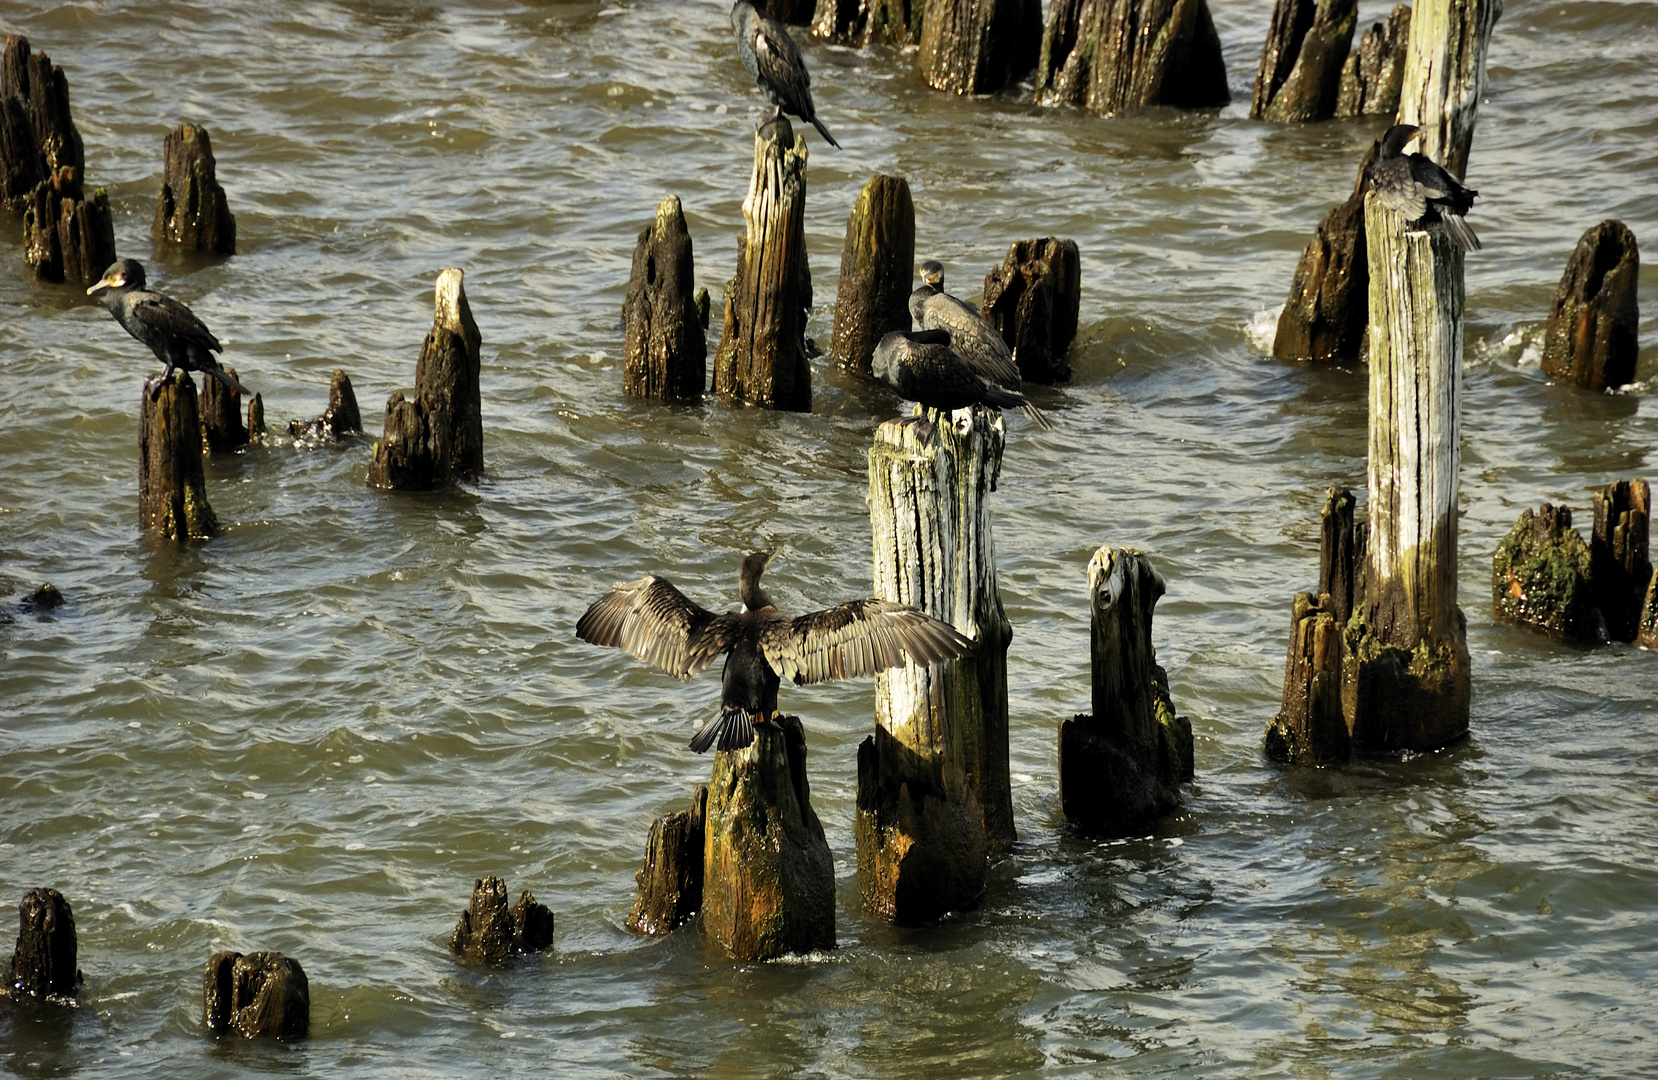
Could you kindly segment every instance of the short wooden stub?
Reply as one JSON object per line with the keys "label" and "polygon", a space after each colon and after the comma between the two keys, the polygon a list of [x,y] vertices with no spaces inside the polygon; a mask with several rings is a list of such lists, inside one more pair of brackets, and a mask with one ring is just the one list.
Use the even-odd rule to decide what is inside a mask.
{"label": "short wooden stub", "polygon": [[1618,387],[1634,380],[1638,349],[1639,314],[1637,293],[1639,254],[1635,236],[1622,222],[1608,219],[1586,231],[1571,256],[1553,298],[1545,332],[1541,367],[1546,374],[1597,391]]}
{"label": "short wooden stub", "polygon": [[[213,376],[204,375],[200,401],[202,416],[204,442],[213,453],[231,452],[250,444],[249,429],[244,425],[240,396]],[[226,370],[234,377],[238,374],[235,368],[227,366]]]}
{"label": "short wooden stub", "polygon": [[1190,720],[1175,715],[1164,670],[1157,663],[1151,636],[1153,608],[1166,589],[1163,579],[1140,552],[1101,546],[1087,567],[1091,605],[1092,712],[1060,722],[1058,736],[1060,806],[1067,820],[1086,831],[1117,835],[1144,828],[1180,802],[1179,784],[1194,779],[1193,742]]}
{"label": "short wooden stub", "polygon": [[920,75],[933,88],[961,95],[993,93],[1018,80],[1036,66],[1042,43],[1042,8],[1040,0],[923,0],[924,6],[912,0],[912,7],[922,8],[918,60]]}
{"label": "short wooden stub", "polygon": [[268,431],[265,422],[262,395],[256,392],[252,399],[247,404],[247,427],[250,442],[261,442],[267,437]]}
{"label": "short wooden stub", "polygon": [[1639,637],[1645,599],[1654,573],[1649,554],[1651,491],[1645,479],[1616,482],[1594,491],[1594,526],[1590,546],[1591,568],[1595,601],[1604,617],[1609,638],[1630,643]]}
{"label": "short wooden stub", "polygon": [[919,42],[924,5],[916,0],[818,0],[812,19],[811,32],[815,36],[866,49],[874,45],[902,46]]}
{"label": "short wooden stub", "polygon": [[170,540],[180,541],[217,535],[220,526],[206,496],[202,454],[202,433],[196,388],[189,374],[179,369],[172,379],[162,382],[158,375],[146,380],[142,394],[139,457],[139,503],[141,527]]}
{"label": "short wooden stub", "polygon": [[1277,0],[1257,73],[1250,110],[1251,118],[1282,122],[1318,121],[1330,118],[1336,110],[1343,66],[1347,59],[1357,18],[1357,0]]}
{"label": "short wooden stub", "polygon": [[1605,633],[1604,620],[1595,605],[1591,579],[1590,549],[1572,523],[1571,509],[1545,503],[1534,513],[1528,507],[1499,545],[1493,557],[1493,607],[1495,616],[1559,638],[1586,641],[1597,641]]}
{"label": "short wooden stub", "polygon": [[496,966],[508,964],[516,955],[540,951],[553,944],[555,920],[552,911],[536,901],[528,890],[523,891],[516,905],[509,908],[507,900],[508,894],[504,880],[496,875],[476,880],[467,910],[461,913],[450,942],[451,951],[465,962]]}
{"label": "short wooden stub", "polygon": [[847,223],[836,300],[831,352],[840,366],[870,377],[874,347],[887,332],[912,328],[908,306],[914,262],[915,214],[909,184],[904,178],[876,173],[861,190]]}
{"label": "short wooden stub", "polygon": [[1369,266],[1365,235],[1363,187],[1364,174],[1379,149],[1379,141],[1373,144],[1361,162],[1351,196],[1322,219],[1298,262],[1286,304],[1280,314],[1273,344],[1273,355],[1280,360],[1331,362],[1356,361],[1361,356],[1368,320]]}
{"label": "short wooden stub", "polygon": [[395,391],[387,401],[382,437],[374,447],[370,470],[370,482],[377,487],[408,491],[433,490],[449,480],[451,426],[447,412],[428,395],[422,394],[413,400],[406,399],[402,391]]}
{"label": "short wooden stub", "polygon": [[188,249],[229,256],[235,252],[235,220],[229,209],[224,191],[216,179],[216,164],[206,128],[185,122],[165,136],[163,182],[158,198],[151,235],[158,241]]}
{"label": "short wooden stub", "polygon": [[1361,35],[1358,46],[1350,52],[1343,66],[1335,113],[1338,118],[1364,115],[1395,115],[1398,109],[1407,56],[1412,8],[1405,4],[1397,4],[1385,22],[1375,23]]}
{"label": "short wooden stub", "polygon": [[697,400],[707,388],[707,346],[703,323],[698,312],[692,242],[678,197],[669,195],[658,206],[654,223],[639,234],[622,311],[625,332],[624,395],[651,400]]}
{"label": "short wooden stub", "polygon": [[1072,369],[1063,356],[1076,333],[1080,311],[1080,255],[1075,241],[1047,238],[1012,242],[1002,264],[989,273],[984,286],[982,310],[985,317],[1013,350],[1022,380],[1049,384],[1068,380]]}
{"label": "short wooden stub", "polygon": [[697,785],[689,809],[656,819],[651,826],[645,859],[636,876],[638,895],[625,921],[629,929],[641,934],[664,934],[681,926],[701,910],[703,890],[703,866],[708,785]]}
{"label": "short wooden stub", "polygon": [[19,930],[6,984],[0,991],[0,997],[8,995],[25,996],[39,1000],[69,1001],[76,997],[83,978],[77,967],[78,944],[75,924],[70,905],[58,890],[50,888],[34,888],[25,893],[19,904]]}
{"label": "short wooden stub", "polygon": [[813,295],[804,236],[807,152],[804,138],[796,136],[785,118],[757,131],[750,185],[742,205],[746,230],[739,242],[737,274],[726,290],[722,336],[715,357],[714,388],[717,393],[751,403],[793,411],[809,411],[811,399],[810,369],[805,344],[805,322]]}
{"label": "short wooden stub", "polygon": [[702,931],[706,940],[736,960],[755,961],[831,948],[835,945],[834,864],[820,823],[809,802],[804,733],[797,717],[756,725],[754,742],[742,750],[716,753],[707,798],[703,876]]}
{"label": "short wooden stub", "polygon": [[370,473],[371,484],[399,490],[429,490],[454,479],[474,478],[483,470],[480,388],[480,336],[465,296],[462,270],[452,268],[441,271],[436,284],[434,323],[423,344],[416,371],[414,396],[411,400],[398,391],[388,400],[382,439],[375,447]]}
{"label": "short wooden stub", "polygon": [[84,193],[78,170],[63,167],[38,184],[28,200],[24,214],[24,250],[25,260],[41,280],[87,284],[95,282],[116,256],[112,216],[106,192],[99,188],[88,198]]}
{"label": "short wooden stub", "polygon": [[1131,109],[1155,105],[1194,108],[1220,107],[1230,101],[1220,41],[1206,0],[1052,0],[1036,73],[1036,101],[1041,104],[1074,104],[1100,114],[1114,114]]}
{"label": "short wooden stub", "polygon": [[20,209],[39,184],[65,168],[71,171],[76,186],[84,173],[84,146],[71,115],[67,79],[61,68],[53,64],[46,52],[33,53],[26,37],[10,34],[0,52],[0,200],[15,210]]}
{"label": "short wooden stub", "polygon": [[211,1033],[222,1034],[234,1031],[249,1039],[267,1037],[290,1041],[305,1038],[309,1024],[309,990],[307,978],[299,962],[278,952],[239,953],[223,950],[212,955],[206,965],[203,978],[204,1022]]}
{"label": "short wooden stub", "polygon": [[322,415],[309,421],[292,420],[289,424],[289,433],[297,441],[314,441],[331,440],[362,433],[362,423],[360,411],[350,379],[342,369],[334,369],[331,375],[328,405]]}
{"label": "short wooden stub", "polygon": [[1408,45],[1396,123],[1417,125],[1421,130],[1417,138],[1419,150],[1461,181],[1465,177],[1479,103],[1486,89],[1486,58],[1491,35],[1502,10],[1502,0],[1415,0],[1409,26]]}

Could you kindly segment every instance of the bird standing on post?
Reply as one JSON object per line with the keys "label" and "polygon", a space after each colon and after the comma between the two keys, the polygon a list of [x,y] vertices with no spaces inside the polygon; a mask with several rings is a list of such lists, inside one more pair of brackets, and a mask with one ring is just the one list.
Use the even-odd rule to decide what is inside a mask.
{"label": "bird standing on post", "polygon": [[[872,357],[872,374],[906,399],[918,402],[928,409],[950,412],[973,405],[986,405],[1001,408],[1019,408],[1044,430],[1052,428],[1043,414],[1019,392],[1006,389],[986,379],[963,360],[954,349],[950,332],[944,328],[914,332],[894,331],[886,334],[878,344]],[[930,424],[922,436],[930,435]]]}
{"label": "bird standing on post", "polygon": [[759,582],[772,554],[758,551],[746,557],[740,569],[739,592],[742,609],[718,616],[688,599],[666,579],[653,575],[618,585],[589,607],[576,626],[577,637],[592,644],[622,649],[656,668],[683,680],[707,667],[718,656],[726,654],[719,714],[702,727],[688,745],[695,751],[742,749],[754,741],[753,724],[775,720],[780,679],[788,678],[798,685],[868,675],[911,662],[922,666],[960,656],[972,642],[949,625],[907,605],[876,599],[856,600],[792,619],[778,611]]}
{"label": "bird standing on post", "polygon": [[87,289],[87,295],[105,294],[100,298],[116,321],[132,336],[149,347],[156,357],[166,363],[166,370],[152,394],[152,400],[176,368],[207,373],[216,377],[235,394],[249,396],[250,392],[211,354],[223,351],[219,341],[186,305],[171,297],[145,289],[145,270],[136,260],[124,259],[111,265],[99,281]]}
{"label": "bird standing on post", "polygon": [[922,330],[944,330],[950,333],[949,345],[957,357],[987,382],[1008,391],[1017,392],[1021,389],[1021,375],[1013,354],[1000,334],[975,307],[943,291],[944,268],[940,262],[929,260],[919,266],[923,284],[912,292],[909,302],[910,311],[916,326]]}
{"label": "bird standing on post", "polygon": [[780,117],[786,111],[812,124],[829,144],[839,149],[840,145],[817,118],[810,90],[810,78],[796,45],[784,27],[752,0],[737,0],[731,9],[730,18],[738,43],[741,60],[760,88],[774,104],[774,111],[770,117],[756,123],[757,130]]}
{"label": "bird standing on post", "polygon": [[1382,136],[1376,159],[1366,172],[1364,186],[1366,191],[1374,191],[1385,206],[1402,215],[1412,227],[1434,220],[1440,220],[1457,243],[1465,252],[1481,249],[1481,242],[1464,220],[1478,192],[1461,184],[1444,169],[1422,153],[1403,154],[1403,148],[1419,131],[1416,125],[1400,124],[1392,127]]}

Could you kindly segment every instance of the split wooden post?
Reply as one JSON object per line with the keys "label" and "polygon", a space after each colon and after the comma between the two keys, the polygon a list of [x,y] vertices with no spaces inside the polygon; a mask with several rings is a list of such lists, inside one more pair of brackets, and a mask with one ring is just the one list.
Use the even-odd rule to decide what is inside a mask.
{"label": "split wooden post", "polygon": [[841,366],[870,378],[873,350],[886,332],[911,329],[911,317],[908,306],[914,262],[915,222],[911,191],[905,178],[876,174],[862,188],[847,223],[836,300],[831,352]]}
{"label": "split wooden post", "polygon": [[1643,608],[1655,572],[1649,556],[1651,497],[1650,485],[1643,479],[1617,481],[1594,491],[1594,525],[1590,544],[1591,574],[1595,602],[1604,617],[1609,638],[1616,641],[1631,642],[1639,639]]}
{"label": "split wooden post", "polygon": [[220,527],[206,496],[202,454],[202,432],[196,387],[188,372],[177,370],[173,378],[163,381],[154,375],[144,383],[141,402],[139,492],[140,526],[167,539],[179,541],[216,536]]}
{"label": "split wooden post", "polygon": [[811,35],[866,49],[873,45],[901,46],[919,43],[923,10],[922,0],[818,0],[812,19]]}
{"label": "split wooden post", "polygon": [[1357,0],[1277,0],[1259,65],[1250,108],[1250,118],[1282,122],[1321,121],[1335,115],[1344,64],[1347,60],[1357,17]]}
{"label": "split wooden post", "polygon": [[1023,381],[1050,384],[1068,380],[1072,369],[1063,356],[1076,333],[1080,314],[1080,254],[1075,241],[1049,237],[1012,243],[1001,265],[986,275],[981,312],[1012,350]]}
{"label": "split wooden post", "polygon": [[508,892],[503,879],[494,875],[476,880],[467,911],[462,912],[450,941],[451,950],[465,962],[498,965],[508,964],[516,955],[543,950],[551,946],[554,939],[555,917],[547,907],[537,902],[529,890],[523,891],[516,905],[509,908],[507,901]]}
{"label": "split wooden post", "polygon": [[203,1014],[206,1027],[216,1035],[233,1030],[248,1038],[268,1037],[291,1041],[304,1038],[309,1030],[309,983],[299,962],[278,952],[240,953],[222,950],[210,956],[203,975]]}
{"label": "split wooden post", "polygon": [[973,906],[984,888],[988,851],[1010,849],[1015,839],[1009,770],[1006,652],[1013,635],[997,590],[988,498],[999,472],[1006,433],[1000,415],[977,407],[951,416],[936,415],[935,433],[923,441],[917,424],[889,420],[878,428],[869,456],[869,502],[873,535],[875,596],[912,605],[949,623],[975,642],[967,656],[928,667],[909,666],[876,675],[876,733],[859,747],[856,831],[861,893],[869,910],[899,924],[922,924]]}
{"label": "split wooden post", "polygon": [[0,994],[14,993],[42,1000],[53,999],[65,1001],[75,998],[82,983],[82,976],[77,967],[78,943],[75,923],[70,905],[57,889],[36,888],[25,892],[19,903],[19,930],[9,969],[10,976]]}
{"label": "split wooden post", "polygon": [[1153,607],[1165,591],[1165,582],[1141,552],[1104,546],[1096,551],[1088,567],[1091,614],[1092,711],[1061,722],[1058,732],[1059,791],[1062,811],[1068,820],[1086,830],[1118,835],[1141,829],[1180,803],[1179,785],[1194,778],[1191,721],[1175,715],[1165,671],[1157,663],[1151,634]]}
{"label": "split wooden post", "polygon": [[1486,57],[1492,30],[1502,11],[1502,0],[1416,0],[1410,22],[1409,42],[1396,123],[1417,125],[1421,130],[1417,138],[1420,151],[1461,181],[1465,176],[1480,98],[1486,86]]}
{"label": "split wooden post", "polygon": [[163,183],[158,197],[152,235],[156,240],[188,249],[223,255],[235,253],[235,219],[229,210],[224,191],[216,179],[216,165],[207,128],[184,122],[165,137]]}
{"label": "split wooden post", "polygon": [[918,67],[922,78],[933,88],[961,95],[993,93],[1016,81],[1036,66],[1042,43],[1042,0],[912,0],[912,4],[921,7]]}
{"label": "split wooden post", "polygon": [[623,391],[627,396],[653,400],[699,400],[707,386],[707,347],[703,321],[698,311],[692,243],[679,198],[670,195],[659,204],[653,224],[639,233],[622,313],[625,333]]}
{"label": "split wooden post", "polygon": [[1541,368],[1547,374],[1598,392],[1633,382],[1638,354],[1639,309],[1638,300],[1639,251],[1634,233],[1621,222],[1610,218],[1587,230],[1575,247],[1553,298],[1545,332]]}
{"label": "split wooden post", "polygon": [[1324,217],[1298,261],[1287,301],[1279,316],[1272,351],[1277,359],[1325,362],[1354,361],[1360,357],[1368,320],[1369,267],[1365,235],[1363,177],[1379,150],[1379,140],[1372,144],[1361,162],[1351,196]]}
{"label": "split wooden post", "polygon": [[694,790],[689,809],[656,819],[651,826],[644,863],[636,874],[637,897],[625,921],[627,927],[637,933],[651,935],[668,933],[690,920],[702,907],[706,817],[709,787],[704,783]]}
{"label": "split wooden post", "polygon": [[1191,108],[1221,107],[1230,101],[1220,40],[1205,0],[1052,0],[1036,73],[1036,101],[1040,104],[1075,104],[1099,114],[1114,114],[1131,109],[1155,105]]}
{"label": "split wooden post", "polygon": [[[240,396],[214,377],[205,375],[200,401],[203,424],[203,439],[212,453],[231,452],[249,444],[250,440],[248,429],[244,426]],[[238,374],[234,367],[226,367],[227,371],[235,378]]]}
{"label": "split wooden post", "polygon": [[820,821],[810,805],[804,733],[798,717],[786,717],[756,726],[754,742],[739,751],[716,752],[706,805],[701,926],[705,938],[736,960],[755,961],[831,948],[835,945],[834,863]]}
{"label": "split wooden post", "polygon": [[388,400],[382,440],[375,446],[369,480],[377,486],[402,490],[428,490],[455,478],[474,477],[483,469],[480,392],[480,336],[465,296],[462,270],[451,268],[441,272],[436,283],[434,323],[423,344],[416,371],[414,400],[406,399],[400,390]]}
{"label": "split wooden post", "polygon": [[1375,23],[1361,35],[1358,46],[1349,53],[1342,69],[1335,114],[1339,118],[1366,115],[1395,115],[1398,110],[1407,56],[1412,8],[1405,4],[1397,4],[1385,22]]}
{"label": "split wooden post", "polygon": [[754,159],[749,188],[742,205],[746,230],[739,242],[737,275],[726,291],[722,337],[715,357],[714,392],[778,409],[809,412],[811,396],[810,370],[805,345],[805,325],[812,294],[804,235],[807,152],[804,138],[795,135],[787,119],[778,119],[756,133]]}

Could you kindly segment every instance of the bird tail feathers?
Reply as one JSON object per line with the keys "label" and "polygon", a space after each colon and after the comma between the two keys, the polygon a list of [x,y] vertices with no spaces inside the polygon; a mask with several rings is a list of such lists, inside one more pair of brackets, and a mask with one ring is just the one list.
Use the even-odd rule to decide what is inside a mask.
{"label": "bird tail feathers", "polygon": [[809,120],[824,139],[833,147],[840,149],[840,145],[831,135],[823,123],[814,116]]}
{"label": "bird tail feathers", "polygon": [[1441,218],[1451,236],[1465,252],[1470,251],[1480,250],[1482,246],[1477,236],[1462,216],[1442,211]]}
{"label": "bird tail feathers", "polygon": [[244,385],[240,383],[236,376],[221,366],[216,366],[210,369],[213,375],[217,377],[227,388],[244,398],[251,398],[252,394]]}
{"label": "bird tail feathers", "polygon": [[690,740],[689,746],[695,753],[704,753],[713,748],[723,751],[743,749],[754,741],[753,723],[747,712],[741,709],[723,707],[718,715],[712,719]]}
{"label": "bird tail feathers", "polygon": [[1018,408],[1042,429],[1051,431],[1051,424],[1041,412],[1022,394],[988,383],[983,399],[988,403],[1001,408]]}

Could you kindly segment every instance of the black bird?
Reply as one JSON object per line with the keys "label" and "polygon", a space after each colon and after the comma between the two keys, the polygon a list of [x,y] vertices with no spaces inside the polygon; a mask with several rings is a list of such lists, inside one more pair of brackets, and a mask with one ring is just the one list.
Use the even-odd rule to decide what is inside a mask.
{"label": "black bird", "polygon": [[1441,220],[1452,237],[1464,251],[1479,250],[1482,244],[1464,219],[1478,193],[1460,183],[1439,165],[1422,153],[1402,154],[1403,148],[1418,132],[1418,126],[1402,124],[1391,127],[1382,137],[1376,159],[1365,175],[1365,189],[1374,191],[1385,206],[1403,216],[1412,227],[1434,220]]}
{"label": "black bird", "polygon": [[775,105],[775,111],[764,123],[776,120],[786,111],[810,122],[831,146],[841,147],[817,118],[810,90],[810,77],[798,50],[788,32],[760,6],[750,0],[737,0],[731,9],[730,18],[738,43],[741,60],[759,87]]}
{"label": "black bird", "polygon": [[922,330],[947,330],[950,335],[950,345],[956,355],[984,380],[1005,390],[1017,392],[1021,386],[1021,376],[1011,351],[998,331],[971,305],[943,291],[943,265],[929,259],[920,266],[923,284],[911,293],[909,307],[916,326]]}
{"label": "black bird", "polygon": [[147,346],[166,366],[161,382],[156,385],[151,397],[159,394],[161,384],[171,377],[175,368],[212,374],[236,395],[251,396],[249,391],[230,373],[223,368],[213,353],[223,351],[219,341],[186,305],[171,297],[145,289],[146,280],[143,266],[134,259],[123,259],[111,265],[99,281],[87,289],[88,296],[103,292],[102,301],[116,321],[132,336]]}
{"label": "black bird", "polygon": [[928,408],[948,412],[976,404],[1020,409],[1043,429],[1052,427],[1040,411],[1021,394],[988,381],[975,371],[953,350],[951,333],[943,328],[916,332],[894,331],[886,334],[876,347],[872,361],[872,373],[906,399],[918,402]]}
{"label": "black bird", "polygon": [[653,575],[616,586],[588,608],[576,626],[577,637],[592,644],[623,649],[654,667],[683,680],[707,667],[718,656],[726,653],[719,713],[688,744],[695,751],[742,749],[753,741],[753,723],[770,721],[778,715],[777,694],[781,679],[791,679],[796,685],[864,676],[911,662],[922,666],[960,656],[972,643],[951,626],[907,605],[874,599],[856,600],[792,619],[778,611],[759,583],[772,554],[758,551],[744,558],[738,583],[742,609],[718,616],[688,599],[666,579]]}

